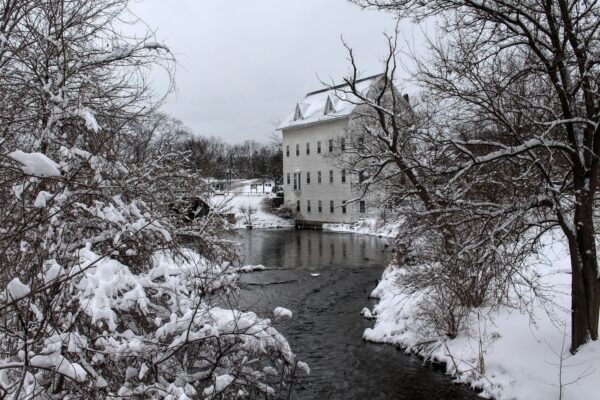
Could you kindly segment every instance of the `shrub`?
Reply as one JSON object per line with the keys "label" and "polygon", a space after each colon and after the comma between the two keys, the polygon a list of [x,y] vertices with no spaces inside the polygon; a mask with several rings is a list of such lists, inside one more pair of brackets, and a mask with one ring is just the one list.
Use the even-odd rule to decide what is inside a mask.
{"label": "shrub", "polygon": [[283,199],[280,197],[271,197],[261,200],[261,206],[262,210],[269,213],[285,219],[293,219],[293,211],[291,207],[283,203]]}

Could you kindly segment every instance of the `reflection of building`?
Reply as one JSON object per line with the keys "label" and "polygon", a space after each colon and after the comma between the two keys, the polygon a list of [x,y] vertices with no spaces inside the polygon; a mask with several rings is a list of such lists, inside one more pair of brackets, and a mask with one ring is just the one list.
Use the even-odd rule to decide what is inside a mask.
{"label": "reflection of building", "polygon": [[[283,151],[284,199],[296,212],[296,220],[309,224],[313,223],[317,225],[324,222],[353,222],[374,211],[365,199],[347,204],[345,203],[358,196],[352,185],[358,182],[358,177],[352,176],[339,166],[335,155],[344,152],[346,131],[352,118],[361,106],[349,95],[341,95],[344,85],[308,93],[302,101],[297,104],[294,112],[277,128],[282,131],[283,141]],[[383,76],[377,75],[357,81],[357,88],[359,92],[367,94]]]}

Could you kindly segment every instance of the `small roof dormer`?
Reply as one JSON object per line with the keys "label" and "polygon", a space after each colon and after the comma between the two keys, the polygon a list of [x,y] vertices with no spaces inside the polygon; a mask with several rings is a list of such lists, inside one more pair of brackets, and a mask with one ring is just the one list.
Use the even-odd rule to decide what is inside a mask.
{"label": "small roof dormer", "polygon": [[304,119],[304,115],[303,108],[301,105],[301,103],[297,103],[293,119],[295,121],[302,119]]}
{"label": "small roof dormer", "polygon": [[332,114],[336,112],[336,108],[335,110],[333,99],[332,100],[331,95],[328,95],[327,98],[324,110],[324,115]]}
{"label": "small roof dormer", "polygon": [[[287,128],[305,126],[311,124],[349,117],[355,110],[357,106],[361,101],[349,91],[348,82],[342,84],[333,86],[327,86],[319,90],[307,93],[304,98],[295,104],[295,109],[278,125],[277,129],[282,131]],[[373,85],[377,84],[384,75],[380,74],[356,80],[356,91],[362,96],[367,96]]]}

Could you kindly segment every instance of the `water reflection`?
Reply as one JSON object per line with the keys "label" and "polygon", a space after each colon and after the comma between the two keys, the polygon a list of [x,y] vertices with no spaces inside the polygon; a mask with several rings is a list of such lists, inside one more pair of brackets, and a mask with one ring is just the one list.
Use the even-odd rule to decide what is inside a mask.
{"label": "water reflection", "polygon": [[240,231],[242,236],[240,252],[245,264],[254,264],[266,260],[275,268],[284,269],[301,269],[320,268],[324,265],[336,267],[363,268],[365,263],[369,265],[384,265],[389,262],[390,254],[386,241],[375,237],[317,232],[313,231],[261,230],[252,231]]}
{"label": "water reflection", "polygon": [[[246,264],[262,264],[274,270],[242,275],[242,305],[268,316],[277,305],[289,308],[295,314],[292,320],[277,323],[277,327],[285,334],[299,358],[309,363],[312,370],[311,376],[295,387],[291,399],[445,399],[477,399],[476,395],[464,387],[451,385],[447,377],[390,346],[362,342],[362,331],[373,323],[360,317],[361,308],[374,303],[367,298],[392,255],[385,240],[367,236],[326,233],[311,231],[252,231],[241,231],[240,252]],[[320,273],[314,278],[310,273]]]}

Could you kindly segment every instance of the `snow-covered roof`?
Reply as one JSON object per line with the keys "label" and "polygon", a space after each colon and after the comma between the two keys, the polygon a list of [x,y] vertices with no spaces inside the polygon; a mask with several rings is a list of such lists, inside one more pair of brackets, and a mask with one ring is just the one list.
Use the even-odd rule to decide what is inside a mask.
{"label": "snow-covered roof", "polygon": [[[295,110],[277,127],[278,130],[341,118],[349,115],[354,111],[358,100],[355,95],[344,93],[349,90],[348,84],[343,84],[308,93],[302,100],[296,104]],[[356,85],[359,92],[365,95],[382,74],[372,76],[357,80]]]}

